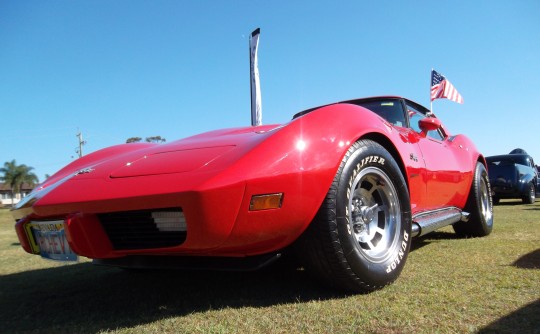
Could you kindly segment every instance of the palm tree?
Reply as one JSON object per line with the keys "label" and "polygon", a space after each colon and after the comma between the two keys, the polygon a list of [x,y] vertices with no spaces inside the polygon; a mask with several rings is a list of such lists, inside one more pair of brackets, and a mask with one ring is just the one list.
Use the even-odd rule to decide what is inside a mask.
{"label": "palm tree", "polygon": [[27,184],[33,187],[33,186],[39,182],[37,176],[31,171],[35,168],[24,165],[26,164],[17,165],[15,159],[10,162],[5,162],[4,167],[0,168],[0,173],[4,176],[0,176],[0,180],[8,184],[10,188],[12,205],[14,204],[14,194],[19,193],[23,184]]}

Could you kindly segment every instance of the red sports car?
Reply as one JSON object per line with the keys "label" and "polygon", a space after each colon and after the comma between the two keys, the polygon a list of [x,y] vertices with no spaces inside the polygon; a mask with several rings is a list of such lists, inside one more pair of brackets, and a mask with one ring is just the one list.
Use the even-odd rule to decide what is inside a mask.
{"label": "red sports car", "polygon": [[466,136],[451,134],[429,110],[409,100],[398,97],[376,97],[336,103],[300,112],[288,124],[257,126],[213,131],[165,144],[133,143],[107,148],[78,159],[52,176],[14,208],[16,230],[22,246],[27,252],[58,260],[73,260],[79,255],[94,259],[94,263],[124,267],[150,267],[255,268],[271,262],[290,250],[299,255],[304,267],[338,288],[355,291],[369,291],[383,287],[396,279],[404,266],[412,239],[451,224],[460,236],[487,236],[492,230],[493,223],[491,191],[484,158]]}

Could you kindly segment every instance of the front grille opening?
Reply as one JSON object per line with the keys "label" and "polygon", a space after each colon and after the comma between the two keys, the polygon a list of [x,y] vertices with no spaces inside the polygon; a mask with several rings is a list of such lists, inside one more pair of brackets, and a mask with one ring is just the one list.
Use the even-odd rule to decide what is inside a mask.
{"label": "front grille opening", "polygon": [[187,226],[184,215],[181,208],[172,208],[168,209],[129,211],[99,214],[98,217],[115,250],[129,250],[150,249],[172,247],[181,245],[186,239],[187,233]]}

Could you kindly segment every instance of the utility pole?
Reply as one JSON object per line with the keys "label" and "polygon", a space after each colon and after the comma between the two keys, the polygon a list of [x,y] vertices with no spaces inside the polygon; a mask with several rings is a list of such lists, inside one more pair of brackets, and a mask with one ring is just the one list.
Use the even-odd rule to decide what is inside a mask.
{"label": "utility pole", "polygon": [[78,155],[80,159],[83,155],[83,146],[87,143],[83,139],[81,131],[78,131],[77,135],[76,136],[78,139],[78,149],[76,149],[76,151],[78,154]]}

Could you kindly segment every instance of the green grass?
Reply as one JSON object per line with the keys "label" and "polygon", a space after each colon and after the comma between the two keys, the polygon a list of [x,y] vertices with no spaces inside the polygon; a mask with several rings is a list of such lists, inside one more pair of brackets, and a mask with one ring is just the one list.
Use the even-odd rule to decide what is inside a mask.
{"label": "green grass", "polygon": [[93,266],[87,258],[76,264],[62,265],[27,254],[20,248],[8,210],[0,209],[0,333],[18,332],[157,333],[383,333],[540,333],[540,201],[533,205],[522,205],[518,202],[506,201],[495,207],[495,231],[487,238],[457,239],[449,227],[413,241],[413,249],[401,277],[393,284],[382,290],[363,295],[348,295],[320,286],[304,272],[279,266],[256,272],[168,272],[134,273],[111,268]]}

